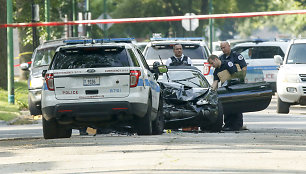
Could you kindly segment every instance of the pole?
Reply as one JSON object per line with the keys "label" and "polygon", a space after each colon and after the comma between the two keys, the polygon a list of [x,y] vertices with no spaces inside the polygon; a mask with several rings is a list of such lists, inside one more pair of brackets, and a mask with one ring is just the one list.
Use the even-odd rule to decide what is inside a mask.
{"label": "pole", "polygon": [[[8,65],[7,63],[8,75],[8,103],[10,104],[14,104],[14,76],[13,57],[13,29],[10,27],[8,27],[7,30],[7,45],[8,43],[7,50],[7,59]],[[12,0],[7,0],[7,24],[11,24],[13,22],[12,11]]]}
{"label": "pole", "polygon": [[[90,20],[89,17],[90,16],[89,13],[89,0],[86,0],[86,19],[89,20]],[[90,27],[90,25],[86,25],[86,37],[89,37],[90,35],[90,31],[89,33]]]}
{"label": "pole", "polygon": [[[50,6],[49,0],[45,0],[45,22],[50,22],[50,14],[49,16],[50,12],[50,8],[49,10]],[[50,40],[50,28],[48,25],[46,29],[47,33],[47,40]]]}
{"label": "pole", "polygon": [[[72,17],[73,19],[71,20],[76,21],[76,4],[75,0],[72,0]],[[73,25],[73,35],[71,36],[76,37],[78,35],[77,30],[77,25]]]}
{"label": "pole", "polygon": [[[209,19],[210,31],[210,40],[209,38],[210,44],[210,50],[212,53],[213,50],[212,49],[213,35],[213,19],[211,18]],[[209,0],[209,13],[211,16],[212,12],[212,0]]]}
{"label": "pole", "polygon": [[[104,0],[104,13],[103,18],[105,19],[107,18],[106,14],[107,16],[107,9],[106,4],[106,0]],[[103,24],[103,28],[105,35],[104,37],[106,38],[107,36],[107,24]]]}

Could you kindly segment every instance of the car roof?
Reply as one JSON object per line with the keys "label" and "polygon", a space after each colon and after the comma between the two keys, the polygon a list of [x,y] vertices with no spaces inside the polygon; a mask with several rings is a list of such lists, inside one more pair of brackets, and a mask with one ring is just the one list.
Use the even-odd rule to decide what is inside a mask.
{"label": "car roof", "polygon": [[298,43],[306,43],[306,39],[296,39],[291,42],[295,44]]}
{"label": "car roof", "polygon": [[68,38],[62,38],[53,40],[49,40],[44,42],[37,47],[38,51],[39,49],[43,49],[51,47],[57,47],[63,45],[65,45],[64,41],[67,40],[72,40],[83,39],[87,39],[84,37],[70,37]]}
{"label": "car roof", "polygon": [[279,41],[270,41],[266,42],[260,42],[256,43],[252,42],[241,43],[234,46],[233,48],[242,47],[258,47],[273,46],[279,46],[281,49],[286,50],[289,45],[289,42]]}

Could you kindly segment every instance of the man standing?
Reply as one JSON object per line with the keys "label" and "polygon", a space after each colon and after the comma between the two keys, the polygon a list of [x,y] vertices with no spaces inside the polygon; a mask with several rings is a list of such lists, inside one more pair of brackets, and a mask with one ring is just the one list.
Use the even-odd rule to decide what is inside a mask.
{"label": "man standing", "polygon": [[173,47],[174,56],[171,57],[167,59],[166,64],[168,66],[176,66],[183,65],[192,66],[192,62],[190,58],[187,56],[183,55],[183,48],[181,44],[175,44]]}
{"label": "man standing", "polygon": [[224,54],[220,56],[220,60],[229,60],[235,64],[238,64],[242,70],[245,78],[247,69],[247,65],[245,60],[243,56],[241,54],[237,54],[237,53],[231,51],[231,49],[230,44],[226,41],[224,41],[220,43],[220,47],[221,49]]}
{"label": "man standing", "polygon": [[[220,45],[221,49],[224,54],[221,56],[220,57],[221,60],[229,60],[233,62],[235,64],[239,64],[240,68],[242,69],[243,75],[243,81],[246,74],[247,69],[247,65],[245,60],[243,56],[240,54],[235,53],[231,51],[230,44],[226,41],[224,41],[220,43]],[[224,131],[240,130],[243,126],[243,114],[241,113],[232,113],[230,114],[225,114],[224,116],[224,120],[225,124],[223,128]]]}
{"label": "man standing", "polygon": [[222,83],[227,80],[230,80],[233,74],[238,72],[237,67],[229,60],[222,60],[222,61],[215,55],[210,55],[208,59],[208,62],[211,66],[215,68],[213,75],[213,80],[212,89],[215,90],[218,88],[218,84],[221,80],[221,84]]}

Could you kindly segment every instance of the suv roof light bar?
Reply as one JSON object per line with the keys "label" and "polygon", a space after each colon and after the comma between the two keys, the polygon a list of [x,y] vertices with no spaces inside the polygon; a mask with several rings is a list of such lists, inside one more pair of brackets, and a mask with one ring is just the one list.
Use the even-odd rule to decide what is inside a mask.
{"label": "suv roof light bar", "polygon": [[206,39],[203,37],[177,37],[173,38],[150,38],[151,41],[203,41]]}
{"label": "suv roof light bar", "polygon": [[73,40],[64,40],[63,42],[66,44],[79,44],[96,43],[112,43],[110,42],[119,43],[133,43],[131,42],[135,39],[133,38],[107,38],[105,39],[89,39]]}

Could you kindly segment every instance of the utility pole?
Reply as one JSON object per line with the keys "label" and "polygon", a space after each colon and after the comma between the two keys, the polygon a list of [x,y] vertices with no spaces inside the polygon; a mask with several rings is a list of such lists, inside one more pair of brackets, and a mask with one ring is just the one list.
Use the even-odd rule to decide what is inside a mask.
{"label": "utility pole", "polygon": [[[75,21],[76,21],[76,0],[72,0],[72,20]],[[77,32],[77,25],[73,25],[73,31],[72,35],[73,37],[77,37],[78,33]]]}
{"label": "utility pole", "polygon": [[[213,51],[212,48],[212,43],[214,39],[213,36],[213,19],[211,18],[209,19],[210,31],[210,40],[209,38],[210,42],[210,51],[212,52]],[[209,0],[209,15],[211,15],[213,10],[212,1],[213,0]]]}
{"label": "utility pole", "polygon": [[[106,19],[107,19],[107,13],[106,0],[104,0],[104,14],[103,18]],[[104,36],[104,38],[107,38],[107,24],[103,24]]]}
{"label": "utility pole", "polygon": [[[14,104],[14,76],[13,57],[13,31],[12,27],[7,27],[7,59],[8,65],[7,63],[8,87],[8,103],[10,104]],[[13,23],[12,10],[12,0],[7,0],[7,24],[11,24]]]}
{"label": "utility pole", "polygon": [[[50,22],[50,11],[49,8],[50,10],[50,5],[49,0],[45,0],[45,22]],[[50,28],[48,25],[46,28],[47,34],[47,38],[45,39],[50,40]]]}

